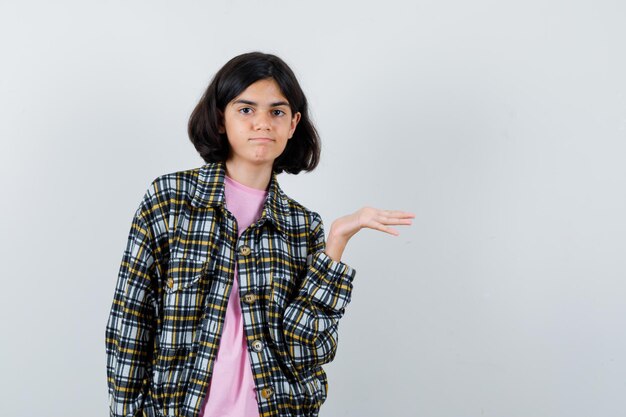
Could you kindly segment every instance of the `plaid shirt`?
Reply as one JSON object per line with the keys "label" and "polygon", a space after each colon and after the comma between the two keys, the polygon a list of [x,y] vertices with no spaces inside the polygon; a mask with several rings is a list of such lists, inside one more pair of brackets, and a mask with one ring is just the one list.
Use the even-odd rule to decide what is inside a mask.
{"label": "plaid shirt", "polygon": [[332,260],[325,252],[325,238],[321,216],[283,194],[273,171],[261,217],[238,237],[236,218],[226,209],[224,197],[224,163],[207,163],[201,167],[162,175],[152,181],[135,213],[120,267],[112,306],[106,327],[107,374],[111,416],[198,416],[205,397],[217,354],[235,267],[238,271],[243,324],[261,417],[316,416],[327,397],[328,383],[322,365],[334,360],[338,339],[338,323],[350,301],[355,270],[343,262]]}

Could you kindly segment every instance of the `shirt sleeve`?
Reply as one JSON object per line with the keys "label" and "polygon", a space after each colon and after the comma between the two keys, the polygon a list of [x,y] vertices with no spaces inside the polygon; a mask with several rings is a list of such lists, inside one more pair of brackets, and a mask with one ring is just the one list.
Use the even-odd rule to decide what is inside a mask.
{"label": "shirt sleeve", "polygon": [[340,318],[344,315],[346,306],[351,301],[352,284],[356,271],[344,262],[334,260],[324,252],[325,246],[325,238],[323,224],[321,217],[318,213],[312,212],[311,230],[312,242],[307,260],[307,267],[300,287],[296,296],[285,310],[283,320],[283,327],[289,352],[297,369],[310,369],[329,362],[333,360],[336,354],[338,339],[338,326]]}
{"label": "shirt sleeve", "polygon": [[133,217],[126,247],[123,253],[112,304],[106,328],[107,379],[110,405],[110,417],[138,415],[145,397],[151,372],[151,353],[155,324],[155,296],[153,291],[155,266],[154,243],[151,231],[146,221],[147,205],[149,189]]}

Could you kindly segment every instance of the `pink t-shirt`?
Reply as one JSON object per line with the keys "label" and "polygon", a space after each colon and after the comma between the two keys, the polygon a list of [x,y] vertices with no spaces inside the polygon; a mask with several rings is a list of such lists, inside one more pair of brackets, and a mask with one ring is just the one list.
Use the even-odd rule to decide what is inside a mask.
{"label": "pink t-shirt", "polygon": [[[259,413],[252,371],[248,354],[247,344],[243,328],[237,269],[235,269],[233,286],[230,294],[218,352],[204,405],[200,413],[200,417],[258,417]],[[238,236],[260,217],[267,193],[267,191],[252,188],[238,182],[225,175],[225,197],[227,209],[236,217],[238,228]]]}

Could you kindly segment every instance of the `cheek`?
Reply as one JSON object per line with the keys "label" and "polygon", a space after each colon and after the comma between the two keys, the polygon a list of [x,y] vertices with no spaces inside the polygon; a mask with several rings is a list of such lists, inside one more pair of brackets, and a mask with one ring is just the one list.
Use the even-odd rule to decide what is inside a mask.
{"label": "cheek", "polygon": [[290,129],[291,131],[291,122],[288,120],[284,120],[286,121],[281,121],[276,124],[276,127],[278,130],[288,132]]}
{"label": "cheek", "polygon": [[231,119],[230,123],[227,124],[227,130],[233,133],[243,132],[244,131],[248,129],[248,123],[247,123],[243,120]]}

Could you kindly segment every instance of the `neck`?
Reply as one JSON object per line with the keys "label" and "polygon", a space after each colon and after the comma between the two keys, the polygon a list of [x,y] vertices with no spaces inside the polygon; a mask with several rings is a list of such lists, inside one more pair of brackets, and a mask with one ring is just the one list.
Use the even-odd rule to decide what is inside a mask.
{"label": "neck", "polygon": [[270,182],[272,170],[272,165],[252,165],[241,163],[231,160],[227,160],[225,163],[225,171],[228,176],[234,180],[249,187],[261,190],[266,190]]}

